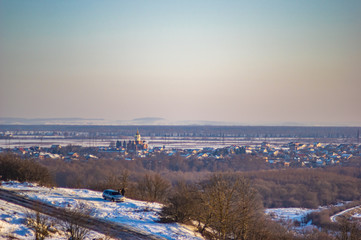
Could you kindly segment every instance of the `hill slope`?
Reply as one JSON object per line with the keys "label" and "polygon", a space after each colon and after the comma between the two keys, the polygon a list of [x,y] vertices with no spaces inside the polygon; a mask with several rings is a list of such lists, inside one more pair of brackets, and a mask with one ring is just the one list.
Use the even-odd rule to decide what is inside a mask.
{"label": "hill slope", "polygon": [[[100,192],[83,189],[49,188],[41,187],[31,184],[26,183],[22,184],[14,182],[3,183],[1,187],[8,190],[16,191],[30,199],[39,200],[43,202],[54,206],[68,208],[72,209],[86,206],[88,208],[93,210],[91,214],[94,217],[112,222],[126,225],[133,229],[149,233],[167,239],[202,239],[191,230],[185,226],[178,224],[163,224],[157,222],[159,211],[163,208],[161,204],[126,199],[124,202],[118,203],[103,200]],[[32,239],[32,232],[23,224],[25,218],[26,210],[3,201],[0,201],[0,234],[11,231],[18,239]],[[91,238],[95,238],[98,234],[93,232]],[[54,236],[54,239],[59,239],[59,236]]]}

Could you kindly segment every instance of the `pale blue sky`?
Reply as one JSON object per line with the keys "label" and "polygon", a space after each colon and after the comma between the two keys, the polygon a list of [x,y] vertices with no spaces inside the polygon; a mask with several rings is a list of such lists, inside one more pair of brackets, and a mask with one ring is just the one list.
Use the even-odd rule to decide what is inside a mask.
{"label": "pale blue sky", "polygon": [[161,117],[171,120],[195,120],[226,121],[250,124],[261,124],[295,122],[332,125],[341,123],[361,126],[361,1],[310,0],[306,1],[106,1],[62,1],[0,0],[0,117],[22,117],[33,118],[76,117],[124,120],[148,116]]}

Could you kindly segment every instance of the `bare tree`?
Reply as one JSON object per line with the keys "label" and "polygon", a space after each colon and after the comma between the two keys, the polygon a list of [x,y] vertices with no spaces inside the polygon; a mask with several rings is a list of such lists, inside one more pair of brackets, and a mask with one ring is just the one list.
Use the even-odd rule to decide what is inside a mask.
{"label": "bare tree", "polygon": [[128,182],[129,174],[130,176],[128,169],[127,171],[126,169],[122,171],[120,176],[118,178],[120,182],[121,186],[121,188],[126,189],[128,186]]}
{"label": "bare tree", "polygon": [[[214,239],[258,239],[262,238],[272,231],[266,226],[267,222],[263,217],[262,206],[255,190],[251,187],[249,182],[237,175],[213,175],[211,178],[199,184],[188,185],[184,183],[178,184],[172,196],[168,199],[168,203],[162,210],[161,217],[161,221],[168,222],[176,221],[179,222],[186,222],[192,220],[198,221],[198,231],[207,238]],[[258,228],[262,225],[263,232]]]}
{"label": "bare tree", "polygon": [[83,240],[88,235],[90,230],[84,227],[83,224],[86,223],[86,222],[90,215],[91,211],[83,206],[79,206],[81,207],[78,209],[67,210],[66,212],[67,212],[62,222],[62,226],[64,231],[69,237],[70,239],[75,240]]}
{"label": "bare tree", "polygon": [[150,201],[158,201],[160,202],[164,200],[170,186],[169,182],[164,179],[158,174],[150,175],[146,174],[141,181],[138,182],[138,190],[142,199]]}
{"label": "bare tree", "polygon": [[353,221],[348,219],[342,218],[341,219],[339,223],[339,232],[337,235],[337,240],[361,240],[361,222],[357,221]]}
{"label": "bare tree", "polygon": [[195,215],[198,211],[199,206],[201,205],[201,201],[200,194],[198,190],[194,184],[188,184],[184,182],[178,182],[175,187],[174,192],[172,196],[168,198],[168,203],[162,208],[161,217],[161,222],[177,222],[186,223],[191,220],[195,219]]}
{"label": "bare tree", "polygon": [[253,223],[261,216],[259,210],[261,209],[261,205],[254,190],[250,186],[249,182],[242,178],[237,176],[213,175],[210,180],[206,182],[203,188],[202,199],[202,207],[200,207],[197,215],[201,232],[205,233],[205,231],[209,232],[214,237],[218,239],[247,239]]}

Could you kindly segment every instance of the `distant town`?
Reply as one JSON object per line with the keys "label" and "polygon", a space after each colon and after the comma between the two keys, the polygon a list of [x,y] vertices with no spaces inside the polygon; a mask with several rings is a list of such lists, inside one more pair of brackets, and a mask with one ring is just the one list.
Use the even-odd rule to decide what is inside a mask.
{"label": "distant town", "polygon": [[[267,142],[263,142],[259,144],[245,145],[232,145],[219,148],[212,147],[196,148],[187,148],[183,149],[171,148],[165,146],[149,148],[147,141],[142,140],[139,130],[137,130],[133,140],[125,139],[110,142],[109,146],[101,146],[85,147],[73,145],[71,147],[58,144],[54,144],[49,147],[44,147],[35,145],[30,147],[17,147],[7,148],[1,147],[0,152],[5,153],[13,153],[25,158],[48,159],[62,159],[65,161],[85,161],[90,159],[109,158],[132,161],[141,158],[143,159],[159,155],[168,156],[178,156],[183,158],[220,160],[240,154],[246,154],[260,157],[268,164],[276,168],[291,167],[304,167],[313,168],[334,165],[342,165],[347,164],[352,157],[361,157],[361,145],[356,143],[348,143],[338,144],[328,143],[328,144],[316,142],[310,143],[294,142],[290,142],[282,144],[274,144]],[[78,151],[67,151],[76,149]]]}

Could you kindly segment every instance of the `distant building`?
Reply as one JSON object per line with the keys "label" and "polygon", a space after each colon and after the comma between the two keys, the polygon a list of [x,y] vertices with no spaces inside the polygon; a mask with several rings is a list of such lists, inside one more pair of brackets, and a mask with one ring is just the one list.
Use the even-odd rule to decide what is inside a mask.
{"label": "distant building", "polygon": [[134,135],[135,141],[136,143],[140,143],[141,141],[141,137],[139,133],[139,132],[138,128],[135,137]]}
{"label": "distant building", "polygon": [[138,129],[134,137],[134,141],[130,140],[129,139],[128,143],[123,142],[123,147],[127,149],[127,151],[131,151],[146,150],[148,149],[148,144],[144,141],[141,140],[141,136],[139,132],[139,130]]}

